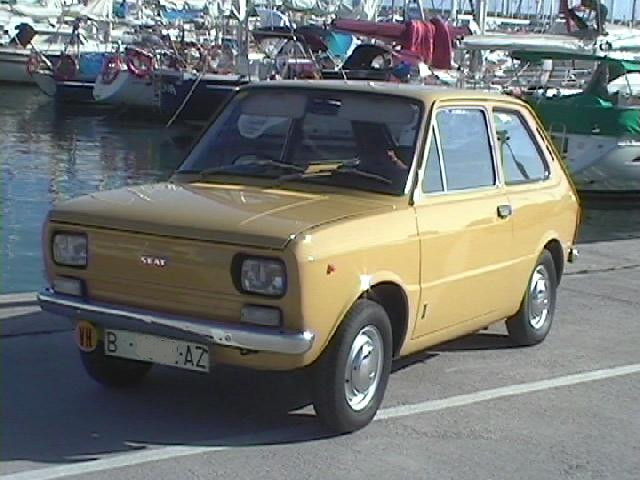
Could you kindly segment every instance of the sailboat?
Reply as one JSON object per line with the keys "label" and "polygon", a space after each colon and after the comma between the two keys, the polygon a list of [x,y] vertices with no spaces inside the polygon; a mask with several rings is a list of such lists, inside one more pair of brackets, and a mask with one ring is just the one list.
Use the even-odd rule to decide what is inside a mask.
{"label": "sailboat", "polygon": [[135,108],[151,109],[156,106],[156,96],[153,77],[156,61],[153,54],[140,48],[129,46],[123,53],[117,52],[106,58],[101,71],[96,79],[93,91],[93,97],[98,103]]}
{"label": "sailboat", "polygon": [[640,56],[633,42],[637,42],[638,34],[628,28],[623,30],[612,28],[606,36],[594,35],[588,37],[572,35],[494,35],[472,36],[464,39],[460,48],[469,51],[505,51],[522,65],[515,73],[519,75],[529,65],[546,61],[557,62],[564,61],[588,63],[596,66],[592,76],[583,89],[566,93],[556,86],[551,86],[541,77],[535,82],[514,91],[534,109],[559,149],[575,184],[580,191],[591,193],[639,194],[640,190]]}
{"label": "sailboat", "polygon": [[[101,70],[105,59],[111,52],[110,38],[112,7],[112,0],[96,0],[81,8],[73,11],[77,17],[73,24],[71,36],[60,53],[58,58],[48,66],[43,67],[41,62],[36,69],[30,72],[38,87],[46,94],[53,97],[58,101],[71,102],[94,103],[93,90],[95,81]],[[105,23],[107,27],[104,38],[98,38],[99,31],[97,20]],[[91,39],[84,30],[92,31],[94,35]]]}

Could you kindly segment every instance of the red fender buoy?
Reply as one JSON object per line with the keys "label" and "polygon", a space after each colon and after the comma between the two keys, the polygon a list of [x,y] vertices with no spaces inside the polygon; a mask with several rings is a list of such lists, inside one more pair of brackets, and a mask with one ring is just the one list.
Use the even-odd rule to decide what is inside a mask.
{"label": "red fender buoy", "polygon": [[62,54],[54,70],[54,77],[56,80],[60,80],[64,81],[74,79],[77,73],[78,73],[79,67],[78,63],[75,57],[67,54]]}
{"label": "red fender buoy", "polygon": [[39,70],[43,62],[42,60],[42,56],[39,52],[33,51],[30,55],[27,61],[26,66],[27,73],[31,76],[37,71]]}
{"label": "red fender buoy", "polygon": [[142,50],[135,48],[131,48],[127,50],[126,59],[127,67],[130,72],[137,77],[144,78],[151,76],[154,69],[154,60],[152,55]]}
{"label": "red fender buoy", "polygon": [[102,78],[102,83],[107,85],[113,83],[119,75],[121,68],[121,58],[119,54],[115,54],[107,57],[104,62],[101,74]]}

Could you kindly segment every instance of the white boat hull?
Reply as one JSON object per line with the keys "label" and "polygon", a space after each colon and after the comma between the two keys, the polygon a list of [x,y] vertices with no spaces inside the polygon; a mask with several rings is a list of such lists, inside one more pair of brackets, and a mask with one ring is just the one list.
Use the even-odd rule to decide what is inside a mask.
{"label": "white boat hull", "polygon": [[102,103],[119,106],[126,106],[140,108],[154,108],[157,104],[153,82],[151,78],[141,78],[137,77],[131,73],[125,68],[123,68],[113,82],[109,84],[104,84],[102,75],[99,75],[94,86],[93,95],[96,101]]}
{"label": "white boat hull", "polygon": [[31,52],[27,50],[21,50],[10,48],[0,48],[0,81],[5,82],[10,82],[31,84],[35,83],[33,79],[28,73],[26,67],[27,61]]}
{"label": "white boat hull", "polygon": [[628,140],[630,139],[595,135],[579,135],[567,134],[565,146],[566,163],[573,180],[579,190],[587,192],[609,192],[613,193],[632,192],[640,192],[640,139]]}

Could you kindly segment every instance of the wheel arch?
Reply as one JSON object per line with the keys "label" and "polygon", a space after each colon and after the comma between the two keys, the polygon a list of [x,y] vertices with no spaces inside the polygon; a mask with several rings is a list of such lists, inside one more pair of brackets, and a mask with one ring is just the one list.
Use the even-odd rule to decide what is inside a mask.
{"label": "wheel arch", "polygon": [[565,260],[564,261],[565,256],[563,248],[561,242],[556,238],[552,238],[545,243],[543,249],[549,251],[552,257],[555,269],[556,277],[557,284],[560,284],[561,278],[563,274],[564,270]]}
{"label": "wheel arch", "polygon": [[409,303],[407,295],[402,286],[395,282],[391,281],[382,281],[372,286],[361,294],[359,298],[365,298],[374,301],[382,306],[390,320],[392,331],[392,355],[394,358],[398,356],[405,342],[408,330],[409,322]]}

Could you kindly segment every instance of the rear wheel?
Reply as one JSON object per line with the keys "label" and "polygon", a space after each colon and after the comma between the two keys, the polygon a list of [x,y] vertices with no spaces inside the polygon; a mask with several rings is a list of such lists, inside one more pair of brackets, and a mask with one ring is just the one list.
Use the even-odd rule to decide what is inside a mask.
{"label": "rear wheel", "polygon": [[132,386],[141,382],[152,367],[152,363],[131,360],[105,355],[104,350],[104,345],[99,341],[95,350],[88,352],[80,352],[83,365],[89,376],[94,380],[104,386],[114,388],[119,388]]}
{"label": "rear wheel", "polygon": [[550,252],[545,249],[538,259],[531,276],[519,310],[515,315],[507,320],[506,324],[509,335],[516,344],[523,346],[535,345],[543,341],[550,330],[555,310],[557,282],[557,277],[554,263]]}
{"label": "rear wheel", "polygon": [[370,300],[363,299],[357,301],[348,312],[327,348],[314,368],[313,389],[313,400],[314,408],[321,420],[328,428],[337,433],[347,433],[364,427],[373,419],[382,401],[388,380],[391,366],[392,332],[389,319],[384,309],[378,304]]}

